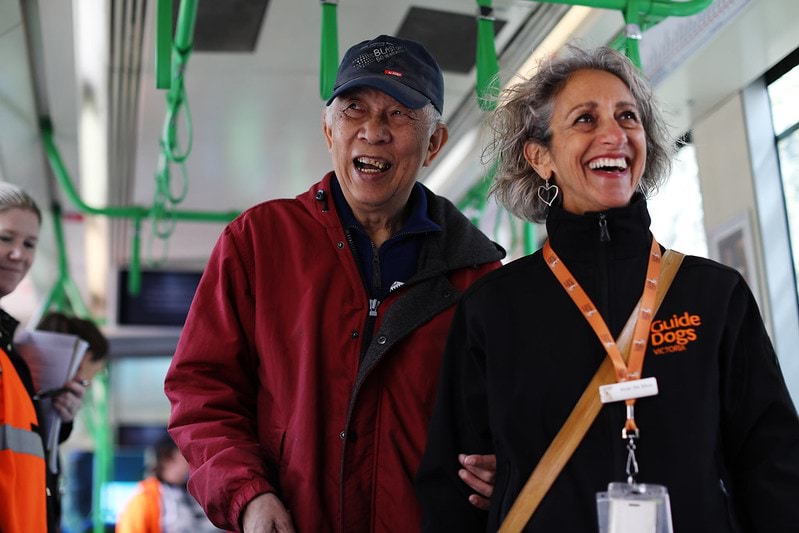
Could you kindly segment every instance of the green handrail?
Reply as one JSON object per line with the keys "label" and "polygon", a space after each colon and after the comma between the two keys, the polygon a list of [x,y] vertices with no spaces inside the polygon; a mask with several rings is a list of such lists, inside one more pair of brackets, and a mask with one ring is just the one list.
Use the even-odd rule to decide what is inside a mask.
{"label": "green handrail", "polygon": [[[677,16],[690,16],[699,13],[711,4],[713,0],[686,0],[682,1],[670,0],[637,0],[639,11],[642,15],[652,15],[660,17]],[[625,11],[629,3],[629,0],[531,0],[541,3],[555,3],[567,5],[580,5],[584,6]]]}
{"label": "green handrail", "polygon": [[[52,126],[49,120],[43,119],[40,125],[42,139],[47,159],[60,186],[74,206],[80,211],[89,214],[107,216],[113,218],[128,218],[134,220],[134,227],[140,230],[141,220],[152,216],[155,207],[146,208],[139,206],[109,206],[100,208],[91,206],[85,203],[75,189],[69,174],[64,164],[59,151],[54,142]],[[231,221],[239,215],[240,211],[220,211],[216,212],[172,209],[163,212],[163,216],[173,218],[178,221],[226,223]],[[133,294],[138,294],[140,287],[140,270],[139,266],[140,248],[139,230],[134,233],[131,268],[128,289]]]}
{"label": "green handrail", "polygon": [[332,95],[338,68],[338,41],[337,8],[337,0],[321,0],[322,15],[321,38],[320,69],[320,96],[323,101],[327,101]]}
{"label": "green handrail", "polygon": [[60,312],[65,312],[69,303],[69,309],[76,315],[86,317],[90,316],[89,310],[81,298],[80,293],[69,273],[65,240],[63,232],[61,205],[55,201],[51,207],[58,258],[58,278],[45,299],[42,309],[47,312],[53,306]]}
{"label": "green handrail", "polygon": [[697,14],[709,6],[713,0],[686,0],[682,1],[668,0],[534,0],[543,3],[554,3],[568,5],[577,5],[617,10],[622,12],[626,26],[624,32],[615,39],[611,45],[614,49],[623,50],[635,65],[641,68],[639,48],[638,42],[641,38],[643,32],[669,16],[689,16]]}

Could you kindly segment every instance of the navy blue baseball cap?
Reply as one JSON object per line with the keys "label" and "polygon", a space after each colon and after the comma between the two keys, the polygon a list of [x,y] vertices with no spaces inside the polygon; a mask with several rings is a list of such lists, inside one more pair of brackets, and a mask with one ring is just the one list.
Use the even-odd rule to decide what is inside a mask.
{"label": "navy blue baseball cap", "polygon": [[443,112],[444,85],[442,72],[437,63],[425,48],[419,43],[386,35],[380,35],[374,39],[361,42],[351,47],[346,53],[339,67],[333,93],[327,104],[328,106],[340,94],[359,87],[371,87],[382,91],[409,108],[418,109],[430,103],[441,113]]}

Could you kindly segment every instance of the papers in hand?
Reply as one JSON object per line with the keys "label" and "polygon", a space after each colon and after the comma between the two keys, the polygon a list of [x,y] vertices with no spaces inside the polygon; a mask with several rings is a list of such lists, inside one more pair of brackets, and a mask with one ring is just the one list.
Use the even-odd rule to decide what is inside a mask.
{"label": "papers in hand", "polygon": [[[74,335],[32,330],[22,330],[15,339],[16,349],[25,360],[31,371],[35,389],[38,392],[60,388],[74,377],[88,347],[87,343]],[[58,443],[62,420],[53,408],[51,398],[40,398],[39,403],[42,420],[39,421],[46,439],[45,443],[48,456],[48,465],[52,473],[57,472]]]}

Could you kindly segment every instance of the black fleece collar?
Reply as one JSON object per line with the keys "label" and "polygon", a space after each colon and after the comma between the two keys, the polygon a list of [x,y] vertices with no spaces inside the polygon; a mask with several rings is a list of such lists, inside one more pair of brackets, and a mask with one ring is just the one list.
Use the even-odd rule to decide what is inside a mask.
{"label": "black fleece collar", "polygon": [[609,247],[615,257],[627,257],[648,253],[651,242],[651,235],[649,229],[651,221],[648,211],[645,197],[640,193],[635,193],[628,206],[608,210],[603,212],[578,215],[566,211],[559,205],[554,205],[550,208],[546,223],[547,231],[552,247],[564,261],[575,260],[591,260],[601,242],[601,220],[606,221],[607,233],[610,238]]}

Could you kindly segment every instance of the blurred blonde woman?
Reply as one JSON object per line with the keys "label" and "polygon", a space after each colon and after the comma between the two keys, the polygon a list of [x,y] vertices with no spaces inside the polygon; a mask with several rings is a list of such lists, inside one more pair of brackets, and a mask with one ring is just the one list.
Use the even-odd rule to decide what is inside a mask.
{"label": "blurred blonde woman", "polygon": [[[54,532],[59,530],[56,508],[58,504],[55,477],[46,475],[43,435],[40,430],[38,407],[30,369],[14,347],[13,336],[19,322],[0,308],[0,431],[3,437],[0,441],[0,528],[3,533]],[[11,184],[0,182],[0,299],[13,292],[29,270],[34,260],[41,222],[41,213],[34,200],[23,190]],[[80,406],[86,386],[76,380],[65,384],[65,391],[53,398],[53,406],[64,422],[71,422]]]}

